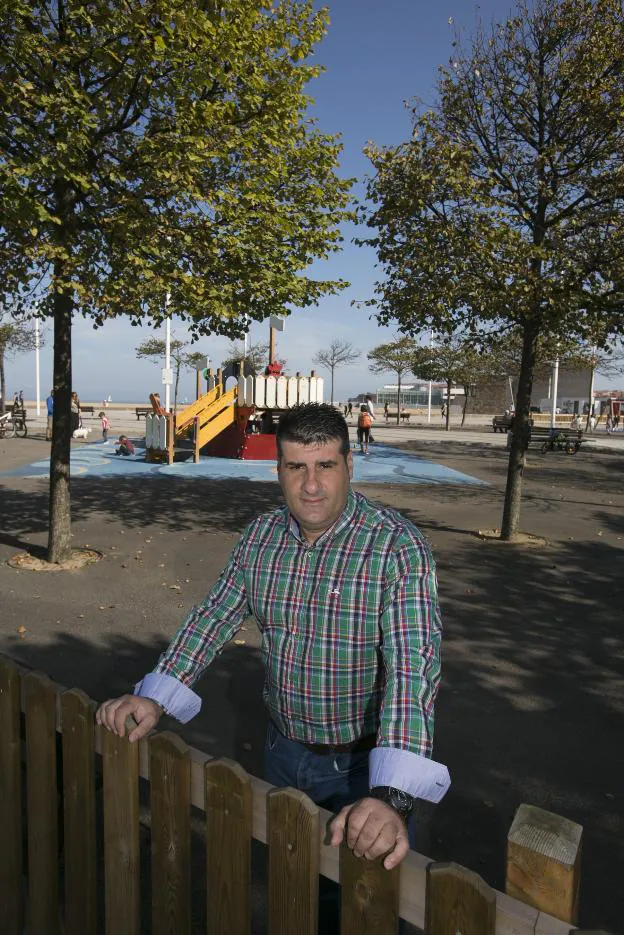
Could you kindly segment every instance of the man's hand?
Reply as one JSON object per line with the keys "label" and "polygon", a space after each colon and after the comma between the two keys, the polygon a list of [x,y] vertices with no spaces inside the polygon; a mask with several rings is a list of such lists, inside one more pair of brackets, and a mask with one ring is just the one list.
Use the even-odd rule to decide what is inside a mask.
{"label": "man's hand", "polygon": [[163,712],[162,707],[156,702],[148,698],[132,695],[124,695],[115,699],[110,699],[101,704],[96,713],[96,722],[120,737],[124,737],[127,716],[132,715],[137,723],[137,727],[130,732],[128,740],[132,743],[145,737],[157,724]]}
{"label": "man's hand", "polygon": [[346,833],[347,844],[356,857],[363,857],[372,860],[385,854],[384,867],[389,870],[398,865],[410,850],[406,825],[398,813],[390,806],[379,800],[367,797],[342,809],[330,824],[331,837],[330,842],[333,847],[341,844]]}

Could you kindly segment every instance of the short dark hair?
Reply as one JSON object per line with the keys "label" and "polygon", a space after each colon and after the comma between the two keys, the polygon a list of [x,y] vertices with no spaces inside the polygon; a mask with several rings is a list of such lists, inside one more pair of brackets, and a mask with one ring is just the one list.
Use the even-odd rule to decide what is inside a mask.
{"label": "short dark hair", "polygon": [[280,417],[276,433],[276,440],[279,459],[282,455],[281,446],[282,441],[290,441],[305,445],[322,444],[338,439],[341,443],[341,452],[345,458],[350,450],[350,444],[347,424],[342,414],[329,404],[321,403],[308,403],[298,405],[287,410]]}

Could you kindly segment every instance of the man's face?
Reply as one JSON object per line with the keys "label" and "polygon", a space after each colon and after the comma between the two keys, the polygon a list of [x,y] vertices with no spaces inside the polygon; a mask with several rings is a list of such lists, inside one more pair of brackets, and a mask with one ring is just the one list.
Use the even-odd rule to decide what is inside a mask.
{"label": "man's face", "polygon": [[281,444],[281,456],[278,461],[278,473],[280,482],[289,510],[298,522],[303,536],[309,541],[314,541],[337,521],[346,505],[352,473],[353,461],[351,451],[345,457],[341,452],[341,441],[337,439],[319,445],[307,445],[285,440]]}

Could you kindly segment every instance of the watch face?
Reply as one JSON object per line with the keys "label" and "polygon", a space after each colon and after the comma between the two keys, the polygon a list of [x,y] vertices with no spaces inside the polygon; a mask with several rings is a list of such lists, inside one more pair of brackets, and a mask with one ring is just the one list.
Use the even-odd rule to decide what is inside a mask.
{"label": "watch face", "polygon": [[413,805],[413,797],[401,790],[392,788],[390,791],[390,799],[394,807],[395,807],[401,811],[411,812]]}

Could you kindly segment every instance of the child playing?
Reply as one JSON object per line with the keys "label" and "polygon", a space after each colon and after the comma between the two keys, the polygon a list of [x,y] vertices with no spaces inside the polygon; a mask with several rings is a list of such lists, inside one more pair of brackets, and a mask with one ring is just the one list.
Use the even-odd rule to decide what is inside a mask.
{"label": "child playing", "polygon": [[98,415],[101,421],[102,436],[105,443],[108,441],[108,432],[110,428],[110,421],[104,411],[100,411]]}
{"label": "child playing", "polygon": [[121,435],[119,438],[119,446],[115,452],[116,455],[129,456],[134,455],[135,451],[133,443],[129,440],[127,436]]}
{"label": "child playing", "polygon": [[358,439],[362,453],[364,454],[368,454],[369,441],[370,435],[370,430],[373,420],[367,405],[361,405],[357,429]]}

